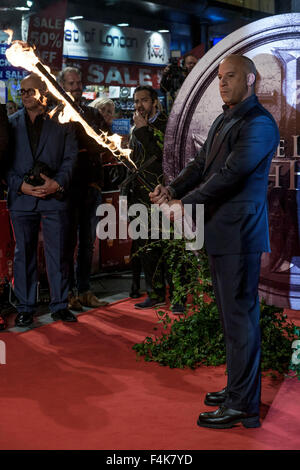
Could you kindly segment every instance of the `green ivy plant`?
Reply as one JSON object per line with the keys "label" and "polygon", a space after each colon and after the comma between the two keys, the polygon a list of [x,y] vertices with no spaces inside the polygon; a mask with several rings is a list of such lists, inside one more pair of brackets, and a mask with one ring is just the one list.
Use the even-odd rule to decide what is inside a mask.
{"label": "green ivy plant", "polygon": [[[162,258],[171,273],[174,287],[173,303],[181,303],[183,298],[187,298],[187,313],[177,318],[171,318],[167,312],[157,310],[158,322],[152,335],[145,338],[143,342],[134,345],[133,348],[136,352],[138,357],[143,357],[145,361],[154,361],[171,368],[182,368],[187,367],[194,369],[202,365],[218,366],[226,362],[224,338],[209,271],[207,254],[204,249],[196,254],[185,249],[185,244],[183,240],[160,240],[154,244],[160,244],[163,254]],[[288,370],[291,357],[291,344],[295,337],[295,325],[288,320],[282,309],[268,305],[261,301],[261,333],[262,359],[261,366],[263,371],[270,370],[283,373]],[[184,274],[185,284],[181,283]]]}

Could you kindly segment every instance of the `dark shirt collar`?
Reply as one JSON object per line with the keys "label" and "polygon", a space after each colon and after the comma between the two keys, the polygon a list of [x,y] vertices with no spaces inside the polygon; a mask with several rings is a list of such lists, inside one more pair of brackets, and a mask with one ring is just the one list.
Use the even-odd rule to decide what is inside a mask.
{"label": "dark shirt collar", "polygon": [[247,107],[253,103],[254,104],[257,100],[257,95],[253,94],[233,107],[234,108],[229,108],[229,106],[225,104],[223,107],[224,114],[224,118],[229,120],[235,116],[240,114],[240,112],[243,112],[245,107]]}
{"label": "dark shirt collar", "polygon": [[[45,108],[42,113],[37,115],[34,121],[34,122],[42,120],[45,120],[48,116],[46,108]],[[30,118],[29,114],[26,108],[24,108],[25,114],[26,119],[30,121],[32,123],[31,119]]]}

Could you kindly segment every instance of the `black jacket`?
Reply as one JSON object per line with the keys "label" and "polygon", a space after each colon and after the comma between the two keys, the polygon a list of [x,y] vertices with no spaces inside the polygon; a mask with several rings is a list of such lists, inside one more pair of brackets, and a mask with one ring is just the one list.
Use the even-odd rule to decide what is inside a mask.
{"label": "black jacket", "polygon": [[[154,188],[158,183],[162,183],[163,179],[163,169],[162,165],[163,155],[163,142],[167,121],[167,116],[161,112],[157,117],[154,122],[138,129],[134,127],[132,128],[129,143],[129,147],[133,150],[130,156],[131,158],[137,166],[139,168],[153,156],[157,157],[141,174]],[[149,203],[149,192],[136,178],[128,184],[121,187],[121,193],[128,196],[128,200],[130,204],[137,202],[142,202]]]}
{"label": "black jacket", "polygon": [[[101,156],[101,152],[103,152],[103,147],[98,145],[95,140],[88,136],[80,123],[74,122],[75,131],[79,150],[75,166],[74,168],[71,191],[73,194],[86,192],[89,185],[93,183],[97,185],[101,188],[103,184],[103,172]],[[109,130],[102,116],[97,109],[84,105],[81,106],[84,112],[83,117],[92,128],[98,133],[100,133],[100,129],[106,132]]]}
{"label": "black jacket", "polygon": [[[209,132],[208,137],[198,156],[179,175],[170,185],[174,192],[174,197],[180,198],[183,204],[205,204],[205,245],[208,253],[216,255],[270,251],[268,227],[267,196],[268,177],[270,165],[277,146],[279,142],[279,133],[277,125],[270,113],[259,103],[256,96],[252,95],[231,110],[228,120],[223,113],[215,120]],[[220,128],[218,136],[215,132]]]}

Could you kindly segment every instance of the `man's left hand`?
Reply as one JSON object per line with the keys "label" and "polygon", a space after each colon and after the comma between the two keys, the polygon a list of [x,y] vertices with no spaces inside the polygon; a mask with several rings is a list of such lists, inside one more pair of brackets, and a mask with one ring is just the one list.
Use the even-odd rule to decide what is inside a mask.
{"label": "man's left hand", "polygon": [[40,175],[45,181],[45,183],[41,186],[36,186],[35,189],[35,196],[38,197],[42,197],[40,198],[46,197],[52,194],[56,193],[59,188],[59,184],[53,179],[52,179],[41,173]]}

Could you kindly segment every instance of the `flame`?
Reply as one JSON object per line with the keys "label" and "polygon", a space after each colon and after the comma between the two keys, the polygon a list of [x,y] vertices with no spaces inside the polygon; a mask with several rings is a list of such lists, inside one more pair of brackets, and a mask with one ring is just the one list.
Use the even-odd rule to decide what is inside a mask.
{"label": "flame", "polygon": [[[78,121],[84,128],[85,132],[99,144],[103,147],[108,148],[117,159],[123,157],[131,163],[136,169],[137,167],[130,157],[131,149],[123,149],[121,146],[121,136],[114,134],[111,136],[99,129],[100,134],[97,134],[94,130],[70,104],[66,99],[42,71],[40,68],[44,68],[54,80],[56,80],[55,76],[51,74],[50,68],[41,63],[39,59],[35,54],[33,47],[22,41],[13,41],[13,42],[10,48],[6,50],[6,56],[10,63],[17,67],[22,67],[29,71],[37,74],[46,84],[51,94],[64,104],[64,109],[59,115],[59,121],[61,122]],[[55,112],[55,111],[49,114],[51,118]],[[42,65],[43,66],[38,69],[37,64]],[[69,95],[73,100],[73,96]]]}
{"label": "flame", "polygon": [[8,60],[13,66],[18,67],[22,66],[26,69],[31,72],[36,72],[35,67],[39,60],[35,54],[33,48],[26,43],[22,41],[13,41],[11,47],[6,50],[6,56]]}
{"label": "flame", "polygon": [[100,134],[97,134],[93,128],[89,126],[82,116],[66,101],[64,108],[60,113],[58,117],[59,122],[64,123],[71,121],[76,121],[80,123],[83,127],[86,133],[97,142],[101,146],[109,149],[116,158],[124,157],[137,169],[135,164],[130,157],[131,149],[125,149],[121,148],[121,136],[117,134],[109,135],[105,132],[99,130]]}
{"label": "flame", "polygon": [[8,34],[7,44],[10,44],[12,41],[13,34],[13,30],[9,29],[7,29],[3,31],[7,34]]}

